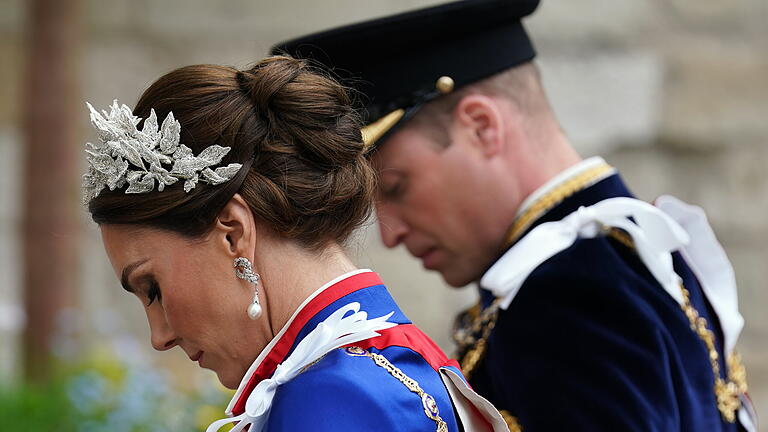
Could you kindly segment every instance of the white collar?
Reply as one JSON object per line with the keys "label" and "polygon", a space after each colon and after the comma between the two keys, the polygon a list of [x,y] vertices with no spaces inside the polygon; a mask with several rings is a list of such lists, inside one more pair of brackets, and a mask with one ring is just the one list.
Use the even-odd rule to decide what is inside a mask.
{"label": "white collar", "polygon": [[537,189],[524,200],[517,211],[516,217],[519,216],[531,207],[531,205],[561,184],[578,175],[588,170],[600,165],[607,164],[602,157],[596,156],[581,161],[559,173]]}

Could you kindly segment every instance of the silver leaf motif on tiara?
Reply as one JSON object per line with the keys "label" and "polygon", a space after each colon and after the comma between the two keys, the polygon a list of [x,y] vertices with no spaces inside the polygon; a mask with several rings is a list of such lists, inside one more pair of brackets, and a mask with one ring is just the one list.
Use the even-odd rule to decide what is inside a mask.
{"label": "silver leaf motif on tiara", "polygon": [[112,190],[126,186],[125,193],[147,193],[155,190],[162,191],[180,180],[184,180],[183,190],[190,192],[200,181],[212,185],[219,185],[232,179],[243,165],[235,163],[222,167],[216,167],[232,148],[213,145],[208,147],[195,156],[190,148],[179,142],[181,126],[170,111],[160,126],[153,108],[140,131],[137,127],[142,118],[134,116],[129,107],[114,100],[109,112],[98,112],[88,103],[91,123],[97,132],[100,143],[86,143],[86,156],[89,166],[83,178],[84,200],[86,204],[101,193],[104,188]]}

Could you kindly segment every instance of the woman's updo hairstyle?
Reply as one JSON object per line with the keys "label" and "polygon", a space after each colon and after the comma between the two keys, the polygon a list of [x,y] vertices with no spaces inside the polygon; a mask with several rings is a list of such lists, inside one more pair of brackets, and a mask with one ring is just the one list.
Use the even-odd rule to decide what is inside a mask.
{"label": "woman's updo hairstyle", "polygon": [[180,68],[161,77],[144,92],[134,110],[134,115],[146,119],[153,108],[161,122],[170,111],[181,124],[181,143],[191,148],[195,154],[214,144],[232,148],[219,166],[240,162],[243,166],[235,177],[227,183],[215,186],[200,183],[187,194],[179,182],[163,190],[144,194],[125,194],[123,188],[112,191],[106,189],[89,203],[89,211],[97,224],[135,224],[168,230],[192,237],[202,236],[211,229],[218,214],[235,193],[241,193],[257,220],[266,224],[283,237],[296,240],[307,248],[319,248],[329,241],[344,242],[355,228],[366,220],[371,211],[374,175],[365,157],[360,130],[361,123],[346,89],[325,73],[312,67],[305,61],[283,56],[265,58],[248,70],[242,71],[229,67],[213,65],[195,65]]}

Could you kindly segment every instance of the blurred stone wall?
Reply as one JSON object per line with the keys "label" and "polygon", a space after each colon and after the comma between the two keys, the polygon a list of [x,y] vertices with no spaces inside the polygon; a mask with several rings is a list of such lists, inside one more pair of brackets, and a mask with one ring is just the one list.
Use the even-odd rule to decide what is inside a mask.
{"label": "blurred stone wall", "polygon": [[[768,419],[768,316],[763,311],[768,305],[768,248],[764,245],[768,239],[768,179],[764,173],[768,158],[768,5],[763,0],[626,0],[619,2],[584,0],[578,2],[546,1],[527,22],[537,47],[545,84],[564,128],[584,156],[600,154],[619,169],[637,194],[647,200],[667,192],[704,207],[735,266],[739,283],[741,308],[748,322],[739,346],[747,362],[753,398]],[[264,55],[272,42],[343,23],[437,3],[433,1],[402,0],[383,2],[343,0],[277,2],[233,0],[218,3],[202,0],[86,0],[87,24],[82,63],[83,99],[104,107],[114,98],[131,105],[149,83],[172,68],[191,63],[223,63],[243,67]],[[19,158],[23,149],[19,122],[24,59],[25,1],[0,0],[0,347],[0,376],[7,378],[15,374],[16,336],[22,321],[16,306],[19,300],[18,239]],[[475,299],[472,290],[449,290],[436,275],[426,273],[401,250],[386,251],[379,245],[376,225],[372,224],[351,248],[361,266],[370,266],[381,273],[408,314],[450,352],[449,325],[454,312]],[[108,317],[122,317],[119,322],[143,340],[148,332],[138,305],[121,291],[105,259],[96,230],[84,219],[81,303],[83,312],[76,315],[81,325],[95,333]],[[82,112],[83,138],[90,137],[84,105],[71,108]],[[182,355],[163,355],[164,361],[182,361]]]}

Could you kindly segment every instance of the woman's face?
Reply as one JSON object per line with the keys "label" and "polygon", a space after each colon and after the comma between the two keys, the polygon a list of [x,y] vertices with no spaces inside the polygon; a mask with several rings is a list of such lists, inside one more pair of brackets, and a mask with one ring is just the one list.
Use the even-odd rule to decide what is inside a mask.
{"label": "woman's face", "polygon": [[192,361],[197,361],[201,367],[215,371],[222,384],[230,388],[236,388],[250,365],[269,341],[269,326],[264,317],[254,321],[249,320],[245,310],[253,299],[254,287],[235,277],[232,254],[227,244],[228,238],[215,230],[201,239],[191,239],[172,232],[129,225],[101,225],[101,230],[104,246],[116,274],[125,289],[133,294],[143,303],[150,327],[152,347],[162,352],[178,345]]}

